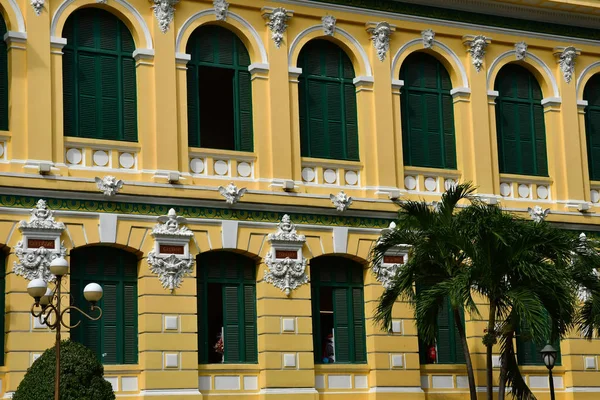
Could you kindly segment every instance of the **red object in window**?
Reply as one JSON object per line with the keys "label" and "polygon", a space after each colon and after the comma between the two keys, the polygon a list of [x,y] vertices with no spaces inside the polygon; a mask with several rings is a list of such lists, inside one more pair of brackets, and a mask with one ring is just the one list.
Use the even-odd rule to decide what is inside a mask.
{"label": "red object in window", "polygon": [[431,363],[435,363],[437,358],[436,349],[434,345],[433,345],[429,347],[427,352],[428,360]]}

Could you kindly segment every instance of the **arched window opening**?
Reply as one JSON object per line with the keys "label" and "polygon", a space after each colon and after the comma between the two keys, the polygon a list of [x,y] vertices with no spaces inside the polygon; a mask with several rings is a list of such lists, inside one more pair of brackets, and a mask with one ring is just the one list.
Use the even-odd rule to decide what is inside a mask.
{"label": "arched window opening", "polygon": [[132,55],[135,48],[132,36],[125,24],[114,15],[104,10],[93,8],[86,8],[75,11],[67,20],[63,30],[63,37],[67,39],[67,44],[63,50],[63,96],[64,136],[127,141],[133,142],[137,141],[137,114],[135,61]]}
{"label": "arched window opening", "polygon": [[199,364],[218,363],[256,363],[258,359],[257,347],[256,308],[256,263],[248,257],[234,253],[221,251],[200,254],[197,259],[198,349]]}
{"label": "arched window opening", "polygon": [[299,56],[298,67],[302,69],[302,73],[299,78],[299,104],[301,151],[302,157],[308,157],[359,161],[359,153],[356,91],[353,81],[355,74],[351,61],[343,50],[331,42],[324,40],[312,40],[305,45]]}
{"label": "arched window opening", "polygon": [[366,363],[366,344],[363,281],[363,268],[361,264],[345,258],[333,256],[321,256],[310,261],[313,319],[313,334],[315,363]]}
{"label": "arched window opening", "polygon": [[585,109],[585,120],[588,161],[590,179],[595,181],[600,180],[600,74],[595,74],[587,83],[584,90],[583,97],[588,103]]}
{"label": "arched window opening", "polygon": [[5,287],[6,263],[7,256],[0,248],[0,294],[1,292],[0,299],[0,365],[4,366],[5,348],[4,340],[5,334],[5,318],[6,314],[5,305],[5,296],[6,298]]}
{"label": "arched window opening", "polygon": [[193,32],[185,49],[191,58],[187,65],[187,90],[188,136],[189,146],[227,150],[245,151],[249,152],[253,151],[253,127],[251,77],[249,72],[250,56],[242,41],[232,32],[219,26],[201,26]]}
{"label": "arched window opening", "polygon": [[452,87],[450,78],[446,69],[434,56],[421,52],[410,54],[403,63],[400,72],[400,78],[404,83],[401,93],[402,135],[404,164],[409,166],[453,169],[457,168],[454,123],[453,101],[450,91]]}
{"label": "arched window opening", "polygon": [[500,173],[542,176],[548,176],[545,124],[543,108],[541,104],[542,96],[542,91],[534,75],[525,68],[516,64],[508,64],[499,71],[496,79],[494,88],[499,94],[496,100],[496,122],[498,146],[499,167]]}
{"label": "arched window opening", "polygon": [[[8,66],[8,52],[6,40],[0,40],[0,129],[5,131],[9,129],[9,120],[8,116],[9,112],[9,89]],[[0,37],[4,38],[4,36],[7,32],[7,27],[4,20],[0,15]]]}
{"label": "arched window opening", "polygon": [[136,256],[123,250],[102,246],[96,246],[72,250],[71,258],[70,292],[76,306],[84,310],[89,309],[89,304],[83,296],[83,290],[86,285],[92,282],[98,283],[103,289],[104,294],[98,305],[102,308],[103,312],[102,318],[97,321],[91,321],[77,313],[71,313],[71,323],[82,322],[78,328],[71,331],[71,339],[83,344],[95,352],[102,364],[136,364],[138,360],[137,263]]}

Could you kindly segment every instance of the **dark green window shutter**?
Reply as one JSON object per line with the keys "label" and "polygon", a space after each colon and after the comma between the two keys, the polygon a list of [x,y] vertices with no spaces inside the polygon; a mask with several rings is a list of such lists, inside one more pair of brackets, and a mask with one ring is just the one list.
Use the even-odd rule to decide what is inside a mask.
{"label": "dark green window shutter", "polygon": [[135,62],[132,55],[135,46],[131,34],[126,26],[114,15],[98,8],[86,8],[74,12],[68,19],[63,30],[63,36],[68,40],[63,52],[63,97],[64,135],[68,136],[129,141],[137,141],[137,104]]}
{"label": "dark green window shutter", "polygon": [[224,341],[226,348],[224,361],[230,363],[236,363],[241,361],[241,333],[240,324],[242,320],[240,313],[240,309],[239,305],[240,301],[239,294],[239,286],[223,286],[224,317],[225,321],[224,326]]}
{"label": "dark green window shutter", "polygon": [[76,313],[71,315],[72,323],[82,321],[79,327],[71,331],[71,338],[85,345],[96,353],[99,359],[105,364],[137,364],[138,358],[137,265],[137,260],[135,255],[114,248],[97,246],[74,250],[71,256],[71,280],[70,291],[76,305],[85,310],[89,310],[89,303],[84,299],[83,289],[89,282],[95,282],[101,285],[105,294],[98,304],[103,310],[102,318],[98,321],[90,321]]}
{"label": "dark green window shutter", "polygon": [[[8,130],[9,128],[8,114],[9,108],[9,90],[8,67],[8,51],[6,42],[4,40],[0,40],[0,130]],[[0,15],[0,36],[2,39],[7,32],[7,27],[4,20]]]}
{"label": "dark green window shutter", "polygon": [[584,90],[583,99],[589,102],[585,110],[585,116],[586,136],[588,159],[589,174],[591,180],[600,180],[600,74],[595,74],[587,83]]}
{"label": "dark green window shutter", "polygon": [[[544,365],[540,352],[542,348],[546,345],[546,342],[541,343],[537,343],[532,340],[528,331],[527,323],[525,321],[519,328],[516,333],[517,359],[519,365]],[[556,363],[556,365],[561,365],[560,341],[551,344],[558,352]]]}
{"label": "dark green window shutter", "polygon": [[534,76],[524,67],[514,64],[508,64],[501,69],[496,79],[495,88],[499,94],[496,100],[496,116],[497,136],[499,153],[500,173],[506,173],[544,176],[548,175],[546,140],[544,116],[543,108],[541,104],[542,94],[538,83]]}
{"label": "dark green window shutter", "polygon": [[[311,261],[311,298],[313,314],[313,334],[315,363],[323,363],[322,355],[323,347],[322,339],[326,333],[321,325],[321,296],[331,296],[330,300],[333,307],[333,330],[335,350],[335,363],[367,363],[363,286],[363,268],[360,264],[344,258],[331,256],[322,256]],[[323,298],[327,303],[328,299]]]}
{"label": "dark green window shutter", "polygon": [[[204,364],[211,362],[217,362],[213,356],[216,339],[212,337],[215,327],[218,332],[223,328],[224,355],[223,363],[256,363],[258,359],[257,346],[257,340],[256,291],[255,262],[250,258],[234,253],[223,251],[203,253],[198,256],[197,300],[198,310],[198,357],[199,363]],[[213,318],[209,320],[209,314],[220,306],[222,314],[222,321],[213,314]],[[211,292],[216,298],[215,288],[220,294],[222,303],[218,306],[214,304],[220,300],[207,298]]]}
{"label": "dark green window shutter", "polygon": [[243,285],[244,294],[243,292],[244,300],[243,304],[244,306],[244,329],[245,351],[245,362],[257,362],[257,343],[256,310],[256,303],[255,286],[251,285]]}
{"label": "dark green window shutter", "polygon": [[364,307],[363,290],[360,288],[351,288],[352,308],[352,313],[354,348],[354,362],[361,363],[367,363],[366,354],[366,343],[365,324]]}
{"label": "dark green window shutter", "polygon": [[333,288],[334,320],[334,329],[335,351],[335,361],[341,363],[349,363],[351,360],[350,327],[349,315],[348,292],[348,288]]}
{"label": "dark green window shutter", "polygon": [[[233,92],[231,93],[233,106],[233,148],[221,148],[226,150],[253,152],[253,126],[251,76],[248,70],[250,63],[249,54],[242,41],[232,32],[224,28],[212,25],[199,27],[192,33],[185,51],[192,56],[187,65],[187,100],[188,122],[188,145],[194,147],[206,147],[207,136],[212,132],[202,132],[201,126],[203,101],[207,102],[214,101],[214,93],[200,85],[201,80],[199,76],[203,67],[215,68],[231,72],[233,76]],[[212,115],[211,118],[231,118],[230,110],[226,108],[224,116]],[[224,87],[231,82],[224,82]]]}
{"label": "dark green window shutter", "polygon": [[351,61],[342,49],[330,42],[323,40],[313,40],[304,46],[299,56],[298,65],[303,71],[299,79],[299,110],[301,153],[302,157],[311,157],[347,160],[359,160],[359,153],[358,128],[356,98],[356,90],[353,83],[354,73]]}
{"label": "dark green window shutter", "polygon": [[448,73],[442,64],[434,57],[425,53],[418,52],[411,55],[404,61],[400,73],[400,79],[404,80],[405,85],[401,90],[402,135],[404,163],[408,166],[426,167],[452,169],[456,169],[456,149],[454,123],[453,100],[450,94],[451,82]]}

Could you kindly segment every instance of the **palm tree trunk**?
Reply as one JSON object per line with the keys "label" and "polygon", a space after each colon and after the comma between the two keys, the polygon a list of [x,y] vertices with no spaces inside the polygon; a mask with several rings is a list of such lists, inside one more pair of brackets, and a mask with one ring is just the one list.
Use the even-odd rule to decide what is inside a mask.
{"label": "palm tree trunk", "polygon": [[[505,351],[503,355],[502,354],[499,382],[499,389],[498,400],[504,400],[505,398],[506,387],[506,383],[508,367],[508,357],[510,353],[509,351]],[[510,340],[511,342],[506,345],[512,347],[512,333],[511,334],[510,338],[506,338],[506,340]]]}
{"label": "palm tree trunk", "polygon": [[467,371],[470,395],[470,400],[477,400],[476,384],[475,383],[474,372],[469,349],[467,341],[465,327],[462,323],[462,320],[458,309],[453,309],[454,319],[460,338],[461,344],[463,349]]}
{"label": "palm tree trunk", "polygon": [[[489,341],[491,342],[486,343],[486,372],[487,380],[486,384],[487,394],[487,400],[493,400],[493,375],[492,360],[493,342]],[[495,301],[491,300],[490,302],[490,306],[488,324],[487,333],[495,335],[495,321],[496,305]]]}

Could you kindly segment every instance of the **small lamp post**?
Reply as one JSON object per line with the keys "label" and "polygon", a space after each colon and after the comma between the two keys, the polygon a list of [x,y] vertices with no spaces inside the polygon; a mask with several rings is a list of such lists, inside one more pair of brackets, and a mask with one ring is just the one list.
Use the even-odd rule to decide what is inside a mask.
{"label": "small lamp post", "polygon": [[68,329],[72,329],[78,326],[82,322],[80,321],[73,325],[67,324],[64,320],[64,314],[72,310],[76,310],[84,316],[92,321],[96,321],[100,319],[102,315],[102,311],[100,307],[96,306],[97,302],[102,298],[103,292],[102,287],[95,283],[90,283],[85,287],[83,292],[86,299],[91,305],[91,311],[98,311],[98,315],[93,317],[77,307],[69,305],[61,310],[61,285],[62,279],[68,272],[68,262],[63,257],[58,257],[52,261],[49,268],[51,273],[56,276],[56,282],[54,291],[47,287],[47,283],[41,279],[35,279],[30,282],[27,287],[28,294],[34,299],[34,303],[31,308],[31,313],[35,318],[39,318],[43,324],[47,325],[51,329],[56,331],[56,344],[55,342],[56,356],[55,389],[55,400],[60,400],[60,355],[61,325]]}
{"label": "small lamp post", "polygon": [[553,366],[554,367],[557,356],[557,350],[553,348],[550,344],[547,344],[540,352],[542,356],[543,361],[549,372],[549,382],[550,388],[551,400],[555,400],[554,385],[552,373]]}

